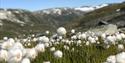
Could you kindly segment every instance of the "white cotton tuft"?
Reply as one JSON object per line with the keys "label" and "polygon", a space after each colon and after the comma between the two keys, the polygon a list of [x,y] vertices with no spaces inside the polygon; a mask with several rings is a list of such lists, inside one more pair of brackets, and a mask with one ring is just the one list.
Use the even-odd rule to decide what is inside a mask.
{"label": "white cotton tuft", "polygon": [[13,46],[12,48],[14,48],[17,49],[15,48],[20,49],[24,49],[24,47],[20,42],[16,42]]}
{"label": "white cotton tuft", "polygon": [[120,34],[123,39],[125,38],[125,34],[123,33]]}
{"label": "white cotton tuft", "polygon": [[77,41],[77,45],[79,45],[83,42],[80,40],[79,40]]}
{"label": "white cotton tuft", "polygon": [[49,38],[45,36],[42,36],[41,38],[40,36],[38,40],[41,42],[45,43],[49,42]]}
{"label": "white cotton tuft", "polygon": [[8,52],[5,50],[0,50],[0,61],[7,61],[8,57]]}
{"label": "white cotton tuft", "polygon": [[104,32],[101,36],[102,39],[105,39],[106,38],[106,34]]}
{"label": "white cotton tuft", "polygon": [[75,29],[73,29],[72,28],[71,33],[75,33]]}
{"label": "white cotton tuft", "polygon": [[81,35],[81,39],[86,39],[87,37],[85,33],[82,33]]}
{"label": "white cotton tuft", "polygon": [[125,63],[125,52],[124,52],[117,54],[116,57],[116,63]]}
{"label": "white cotton tuft", "polygon": [[50,32],[49,31],[45,31],[46,34],[48,35]]}
{"label": "white cotton tuft", "polygon": [[45,52],[45,45],[43,44],[37,44],[35,48],[37,50],[35,51],[41,52]]}
{"label": "white cotton tuft", "polygon": [[44,43],[45,47],[50,47],[50,44],[48,43]]}
{"label": "white cotton tuft", "polygon": [[16,41],[12,38],[10,38],[9,37],[8,42],[14,43]]}
{"label": "white cotton tuft", "polygon": [[122,44],[118,44],[118,50],[123,50],[124,49],[124,45]]}
{"label": "white cotton tuft", "polygon": [[36,38],[33,38],[32,41],[35,42],[39,39]]}
{"label": "white cotton tuft", "polygon": [[31,63],[29,58],[23,58],[21,62],[22,63]]}
{"label": "white cotton tuft", "polygon": [[22,59],[23,58],[23,54],[21,50],[19,49],[10,49],[8,53],[8,63],[19,63]]}
{"label": "white cotton tuft", "polygon": [[87,47],[90,43],[88,40],[86,43]]}
{"label": "white cotton tuft", "polygon": [[65,35],[67,32],[65,28],[64,27],[60,27],[57,29],[57,33],[60,35]]}
{"label": "white cotton tuft", "polygon": [[69,50],[69,46],[65,45],[64,44],[64,49]]}
{"label": "white cotton tuft", "polygon": [[35,49],[36,48],[31,48],[33,49],[26,49],[26,57],[31,59],[35,59],[38,53],[37,52]]}
{"label": "white cotton tuft", "polygon": [[62,40],[64,38],[62,36],[58,36],[58,39]]}
{"label": "white cotton tuft", "polygon": [[119,34],[117,34],[116,37],[117,40],[122,40],[122,36]]}
{"label": "white cotton tuft", "polygon": [[43,61],[43,63],[52,63],[49,61]]}
{"label": "white cotton tuft", "polygon": [[3,40],[8,40],[8,37],[3,37]]}
{"label": "white cotton tuft", "polygon": [[58,50],[54,52],[54,56],[57,58],[61,58],[63,55],[62,51]]}
{"label": "white cotton tuft", "polygon": [[121,11],[119,10],[121,9],[116,9],[117,12]]}
{"label": "white cotton tuft", "polygon": [[5,41],[7,42],[2,43],[1,47],[4,49],[8,50],[9,49],[14,45],[14,41],[10,39],[10,40]]}
{"label": "white cotton tuft", "polygon": [[91,43],[96,43],[96,42],[95,38],[94,38],[90,36],[89,38],[88,36],[88,41]]}
{"label": "white cotton tuft", "polygon": [[115,43],[116,39],[115,36],[110,36],[106,37],[105,41],[109,44],[117,44]]}
{"label": "white cotton tuft", "polygon": [[55,51],[55,47],[51,47],[50,50],[51,52]]}
{"label": "white cotton tuft", "polygon": [[116,63],[116,59],[115,55],[112,55],[108,57],[106,61],[108,63]]}
{"label": "white cotton tuft", "polygon": [[72,40],[76,40],[77,38],[76,34],[75,36],[74,34],[71,38]]}

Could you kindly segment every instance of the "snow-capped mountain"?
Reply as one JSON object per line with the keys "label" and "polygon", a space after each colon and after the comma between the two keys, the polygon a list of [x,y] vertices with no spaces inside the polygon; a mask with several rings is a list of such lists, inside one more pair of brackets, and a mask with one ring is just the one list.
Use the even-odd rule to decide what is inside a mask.
{"label": "snow-capped mountain", "polygon": [[[25,24],[26,23],[22,21],[24,21],[28,21],[29,20],[25,18],[25,20],[21,21],[21,20],[18,19],[16,15],[17,14],[21,15],[22,17],[21,13],[25,12],[23,10],[15,9],[4,9],[2,10],[1,8],[0,13],[0,20],[4,20],[5,19],[10,21],[13,22],[21,24]],[[23,17],[25,17],[24,15]]]}
{"label": "snow-capped mountain", "polygon": [[95,10],[91,12],[86,14],[79,19],[69,23],[72,25],[68,25],[67,23],[67,27],[71,28],[75,28],[81,30],[91,28],[95,28],[99,26],[110,24],[114,24],[117,25],[118,28],[125,28],[125,4],[123,3],[118,3],[120,4],[116,3],[114,4],[108,4],[110,5],[104,4],[99,6],[95,6],[96,10]]}
{"label": "snow-capped mountain", "polygon": [[[75,13],[80,12],[86,12],[84,13],[88,12],[93,11],[97,9],[103,8],[104,7],[109,5],[107,4],[101,4],[103,5],[93,6],[84,6],[71,8],[66,7],[64,8],[55,8],[45,9],[37,12],[39,12],[39,13],[52,14],[62,15],[63,14],[66,12],[68,13],[69,14],[73,13],[74,11],[74,13],[77,12]],[[69,12],[67,12],[67,11],[68,11]]]}
{"label": "snow-capped mountain", "polygon": [[[49,15],[57,15],[55,16],[68,15],[66,16],[73,14],[80,15],[80,16],[84,14],[85,13],[96,10],[97,9],[107,6],[109,5],[107,4],[103,4],[101,5],[93,7],[91,6],[86,6],[71,8],[66,7],[64,8],[53,8],[41,10],[32,12],[30,13],[37,15],[35,14],[46,15],[48,14]],[[24,22],[23,21],[28,22],[29,19],[28,19],[26,15],[24,16],[25,15],[20,15],[22,14],[26,12],[30,12],[30,11],[18,9],[0,9],[0,19],[5,19],[10,20],[10,21],[19,23],[24,24]],[[22,21],[18,19],[16,18],[17,16],[15,15],[19,15],[22,17],[25,17],[25,20]]]}
{"label": "snow-capped mountain", "polygon": [[108,6],[110,4],[101,4],[103,5],[93,6],[85,6],[73,8],[76,10],[79,10],[85,12],[90,12],[95,10],[98,9]]}
{"label": "snow-capped mountain", "polygon": [[[79,18],[79,17],[84,15],[86,13],[84,12],[83,12],[69,8],[56,8],[43,10],[31,12],[31,11],[20,9],[2,9],[1,7],[0,12],[0,32],[2,37],[2,35],[5,36],[2,34],[6,34],[6,33],[10,35],[14,35],[13,34],[17,35],[21,33],[31,33],[44,32],[45,30],[49,30],[53,31],[55,29],[60,26],[62,26],[67,23],[74,20],[74,19]],[[30,32],[27,32],[28,31]]]}
{"label": "snow-capped mountain", "polygon": [[77,10],[76,10],[73,8],[63,7],[65,8],[53,8],[40,10],[35,12],[35,13],[39,14],[37,13],[41,14],[45,14],[56,15],[60,16],[58,15],[67,15],[74,14],[81,15],[79,14],[83,13],[83,11]]}
{"label": "snow-capped mountain", "polygon": [[[113,8],[113,12],[114,10],[114,6],[107,4],[102,4],[104,5],[94,6],[84,6],[71,8],[67,7],[59,8],[54,8],[46,9],[35,11],[32,12],[27,10],[21,9],[2,9],[1,7],[0,12],[0,32],[1,36],[5,36],[5,34],[9,34],[7,35],[10,36],[14,34],[15,35],[17,35],[25,33],[25,34],[32,33],[45,32],[46,30],[55,31],[56,31],[55,29],[61,26],[65,26],[66,24],[66,27],[68,23],[69,26],[67,27],[72,27],[72,24],[74,28],[81,27],[86,27],[88,26],[89,28],[88,23],[89,25],[94,24],[98,24],[94,22],[96,22],[100,20],[104,20],[98,17],[103,17],[102,14],[107,14],[102,12],[104,11],[109,12],[105,10],[112,8]],[[100,11],[101,15],[99,14],[99,16],[97,14],[97,12],[98,14]],[[112,11],[111,9],[110,14]],[[115,4],[116,6],[118,5],[116,4]],[[123,5],[122,5],[123,7],[125,6]],[[104,18],[105,19],[106,19],[106,17]],[[118,9],[117,11],[119,11]],[[86,18],[83,18],[84,17]],[[78,26],[75,26],[76,25]]]}
{"label": "snow-capped mountain", "polygon": [[85,12],[88,12],[93,11],[97,8],[86,6],[82,7],[78,7],[73,9],[78,10]]}

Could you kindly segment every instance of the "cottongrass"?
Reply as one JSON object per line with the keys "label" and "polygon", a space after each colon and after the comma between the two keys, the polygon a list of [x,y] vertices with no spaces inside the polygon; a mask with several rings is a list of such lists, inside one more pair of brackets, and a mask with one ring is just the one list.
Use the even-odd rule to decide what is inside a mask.
{"label": "cottongrass", "polygon": [[21,62],[22,63],[31,63],[31,62],[29,58],[23,58]]}
{"label": "cottongrass", "polygon": [[60,27],[57,29],[57,33],[60,35],[65,35],[67,32],[65,28],[64,27]]}
{"label": "cottongrass", "polygon": [[71,35],[69,32],[69,35],[64,27],[60,27],[57,29],[57,33],[53,34],[52,36],[48,35],[47,34],[51,33],[47,31],[46,30],[46,35],[42,36],[35,37],[37,36],[34,34],[31,35],[26,38],[20,39],[15,39],[6,37],[3,39],[3,43],[0,44],[0,63],[51,63],[49,62],[54,63],[103,63],[105,60],[106,62],[107,63],[124,63],[124,54],[125,48],[124,50],[125,42],[125,34],[123,33],[118,32],[110,35],[111,34],[101,33],[103,34],[98,34],[90,31],[86,32],[76,32],[77,30],[72,29],[71,31]]}
{"label": "cottongrass", "polygon": [[54,52],[54,56],[57,58],[61,58],[63,55],[62,51],[58,50]]}
{"label": "cottongrass", "polygon": [[38,52],[45,52],[45,45],[43,44],[37,44],[35,47],[35,48],[37,51]]}
{"label": "cottongrass", "polygon": [[125,63],[125,52],[122,52],[115,55],[112,55],[108,57],[105,63]]}
{"label": "cottongrass", "polygon": [[0,61],[7,61],[8,57],[8,52],[5,50],[0,50]]}

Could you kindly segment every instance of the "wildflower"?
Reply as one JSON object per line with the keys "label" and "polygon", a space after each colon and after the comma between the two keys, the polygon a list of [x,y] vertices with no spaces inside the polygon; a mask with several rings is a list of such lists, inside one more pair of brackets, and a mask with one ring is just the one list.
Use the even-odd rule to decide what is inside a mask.
{"label": "wildflower", "polygon": [[44,47],[50,47],[50,44],[48,43],[43,44],[46,46]]}
{"label": "wildflower", "polygon": [[42,63],[50,63],[50,61],[45,61]]}
{"label": "wildflower", "polygon": [[67,32],[65,28],[64,27],[60,27],[57,29],[57,33],[60,35],[65,35]]}
{"label": "wildflower", "polygon": [[69,47],[66,45],[64,45],[64,49],[69,50]]}
{"label": "wildflower", "polygon": [[3,37],[3,40],[6,40],[4,41],[8,40],[8,37]]}
{"label": "wildflower", "polygon": [[71,51],[74,51],[76,49],[72,48]]}
{"label": "wildflower", "polygon": [[37,40],[37,38],[33,38],[33,40],[32,41],[36,42]]}
{"label": "wildflower", "polygon": [[76,34],[75,36],[74,34],[71,38],[72,40],[76,40],[77,38]]}
{"label": "wildflower", "polygon": [[63,55],[62,51],[58,50],[54,52],[54,56],[57,58],[61,58]]}
{"label": "wildflower", "polygon": [[117,34],[116,37],[117,40],[122,40],[122,36],[119,34]]}
{"label": "wildflower", "polygon": [[116,9],[117,12],[121,11],[119,10],[121,9]]}
{"label": "wildflower", "polygon": [[48,35],[50,32],[49,31],[45,31],[46,34]]}
{"label": "wildflower", "polygon": [[45,45],[43,44],[37,44],[35,48],[38,52],[44,52],[45,50]]}
{"label": "wildflower", "polygon": [[8,57],[8,52],[5,50],[0,50],[0,61],[7,61]]}
{"label": "wildflower", "polygon": [[123,33],[120,34],[123,39],[125,38],[125,34]]}
{"label": "wildflower", "polygon": [[88,36],[88,41],[92,43],[96,43],[96,40],[94,38],[90,36],[89,38]]}
{"label": "wildflower", "polygon": [[90,43],[88,40],[86,43],[87,47]]}
{"label": "wildflower", "polygon": [[116,63],[116,59],[115,55],[112,55],[108,57],[106,62],[109,63]]}
{"label": "wildflower", "polygon": [[51,47],[50,50],[50,51],[54,52],[52,51],[55,51],[55,47]]}
{"label": "wildflower", "polygon": [[62,40],[64,38],[61,36],[59,36],[58,39]]}
{"label": "wildflower", "polygon": [[124,45],[122,44],[118,44],[118,50],[123,50],[124,49]]}
{"label": "wildflower", "polygon": [[87,38],[86,34],[84,32],[83,34],[82,32],[81,37],[82,40]]}
{"label": "wildflower", "polygon": [[8,42],[14,43],[16,41],[12,38],[10,38],[9,37]]}
{"label": "wildflower", "polygon": [[102,39],[105,39],[106,38],[106,34],[104,32],[101,36]]}
{"label": "wildflower", "polygon": [[19,49],[10,49],[8,55],[8,63],[17,63],[21,61],[23,57],[23,54],[21,50]]}
{"label": "wildflower", "polygon": [[124,52],[117,54],[116,57],[116,63],[125,63],[125,52]]}
{"label": "wildflower", "polygon": [[71,33],[74,34],[75,32],[74,28],[73,30],[72,28]]}
{"label": "wildflower", "polygon": [[77,43],[77,45],[80,45],[82,43],[81,40],[78,40]]}
{"label": "wildflower", "polygon": [[43,43],[45,43],[49,42],[49,38],[45,36],[42,36],[41,38],[40,36],[38,40]]}
{"label": "wildflower", "polygon": [[11,48],[14,44],[14,41],[10,39],[11,40],[8,40],[1,44],[3,45],[1,46],[2,48],[7,50]]}
{"label": "wildflower", "polygon": [[33,49],[26,49],[26,57],[31,59],[35,59],[37,55],[37,50],[36,52],[35,48],[31,48]]}
{"label": "wildflower", "polygon": [[13,46],[12,48],[23,49],[24,49],[24,47],[20,42],[16,42]]}
{"label": "wildflower", "polygon": [[31,63],[29,58],[23,58],[21,62],[22,63]]}
{"label": "wildflower", "polygon": [[104,42],[107,44],[117,44],[115,43],[116,39],[115,36],[110,36],[106,37],[106,38]]}

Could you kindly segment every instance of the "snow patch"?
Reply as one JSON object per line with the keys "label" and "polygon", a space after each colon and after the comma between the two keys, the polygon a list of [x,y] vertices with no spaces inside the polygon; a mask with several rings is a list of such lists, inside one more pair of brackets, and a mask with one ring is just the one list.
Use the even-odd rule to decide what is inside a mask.
{"label": "snow patch", "polygon": [[0,11],[0,19],[7,19],[7,15],[4,11]]}
{"label": "snow patch", "polygon": [[62,11],[59,9],[53,9],[53,13],[56,13],[60,15],[62,14]]}
{"label": "snow patch", "polygon": [[47,10],[43,10],[43,13],[50,14],[51,12]]}
{"label": "snow patch", "polygon": [[95,8],[93,7],[77,7],[79,8],[75,8],[75,10],[79,10],[85,12],[89,12],[95,10]]}

